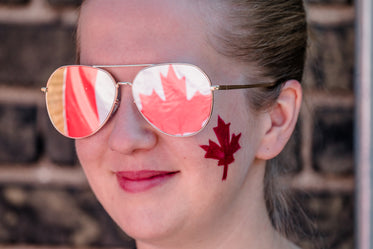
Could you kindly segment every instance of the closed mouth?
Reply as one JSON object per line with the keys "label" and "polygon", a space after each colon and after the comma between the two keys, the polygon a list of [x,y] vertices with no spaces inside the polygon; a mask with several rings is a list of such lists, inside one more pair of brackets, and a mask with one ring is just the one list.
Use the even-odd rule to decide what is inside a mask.
{"label": "closed mouth", "polygon": [[157,186],[161,185],[165,183],[176,175],[180,171],[165,171],[145,170],[140,171],[120,171],[115,173],[119,184],[121,188],[127,192],[134,193],[143,192]]}

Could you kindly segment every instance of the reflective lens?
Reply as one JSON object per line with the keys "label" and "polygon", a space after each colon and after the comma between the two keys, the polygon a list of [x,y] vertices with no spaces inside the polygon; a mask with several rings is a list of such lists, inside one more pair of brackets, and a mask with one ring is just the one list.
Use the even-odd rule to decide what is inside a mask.
{"label": "reflective lens", "polygon": [[[169,135],[178,136],[192,135],[200,131],[208,122],[212,109],[213,98],[208,77],[196,66],[188,64],[162,64],[147,67],[139,71],[132,84],[132,93],[137,107],[147,121],[160,131]],[[47,86],[47,109],[53,124],[60,133],[70,138],[82,138],[93,134],[103,126],[114,108],[117,95],[116,83],[109,73],[101,69],[87,66],[66,66],[56,70],[49,79]]]}
{"label": "reflective lens", "polygon": [[194,134],[200,131],[208,121],[212,108],[212,93],[210,89],[210,82],[206,75],[197,67],[189,64],[176,64],[166,65],[159,65],[146,68],[139,72],[133,83],[133,95],[137,106],[142,114],[154,127],[167,134],[177,136],[185,136]]}
{"label": "reflective lens", "polygon": [[57,69],[51,76],[47,84],[47,91],[46,96],[48,113],[53,124],[60,133],[68,137],[75,138],[80,138],[88,136],[94,133],[101,128],[108,118],[114,106],[116,97],[116,88],[114,79],[106,71],[91,67],[83,66],[68,66]]}

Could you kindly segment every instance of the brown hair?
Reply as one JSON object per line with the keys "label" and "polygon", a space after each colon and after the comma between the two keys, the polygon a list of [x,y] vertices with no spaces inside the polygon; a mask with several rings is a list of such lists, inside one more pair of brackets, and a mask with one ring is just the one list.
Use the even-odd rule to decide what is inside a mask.
{"label": "brown hair", "polygon": [[[233,59],[247,64],[250,75],[245,75],[248,82],[254,81],[274,82],[278,83],[276,87],[266,89],[251,91],[248,99],[251,106],[256,110],[264,110],[272,105],[280,92],[282,83],[291,79],[302,80],[308,38],[306,16],[303,0],[222,0],[209,7],[219,12],[220,19],[212,17],[213,21],[207,21],[210,26],[209,41],[218,52]],[[280,187],[276,180],[280,174],[281,168],[273,162],[269,162],[266,167],[264,182],[264,192],[267,209],[274,226],[278,231],[287,236],[294,233],[294,222],[291,218],[287,195]]]}

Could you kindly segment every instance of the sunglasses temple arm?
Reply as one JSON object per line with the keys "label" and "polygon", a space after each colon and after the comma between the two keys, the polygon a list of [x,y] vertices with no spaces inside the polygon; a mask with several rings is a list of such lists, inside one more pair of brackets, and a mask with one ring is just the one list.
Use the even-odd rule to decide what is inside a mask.
{"label": "sunglasses temple arm", "polygon": [[238,89],[255,88],[261,87],[265,88],[268,87],[272,87],[276,85],[276,83],[262,83],[258,84],[242,85],[219,85],[211,86],[211,90],[215,91],[216,90],[231,90]]}

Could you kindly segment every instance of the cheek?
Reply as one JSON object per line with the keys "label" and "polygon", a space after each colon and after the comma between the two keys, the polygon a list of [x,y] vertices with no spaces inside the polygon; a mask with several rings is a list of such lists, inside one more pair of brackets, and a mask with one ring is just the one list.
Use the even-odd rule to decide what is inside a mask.
{"label": "cheek", "polygon": [[89,144],[89,143],[86,142],[82,140],[76,140],[75,143],[76,150],[78,158],[82,166],[83,166],[87,163],[85,161],[89,159],[89,151],[91,151]]}
{"label": "cheek", "polygon": [[85,172],[88,177],[93,169],[98,168],[97,165],[100,165],[100,158],[102,154],[101,149],[100,151],[99,143],[95,143],[94,141],[91,141],[91,138],[86,138],[84,139],[76,140],[75,143],[76,150],[79,161]]}
{"label": "cheek", "polygon": [[241,137],[241,133],[237,134],[232,134],[232,138],[230,135],[230,123],[225,123],[222,118],[218,115],[218,125],[213,128],[218,144],[210,139],[208,145],[201,145],[200,147],[206,152],[204,156],[206,158],[217,160],[217,166],[224,166],[222,180],[223,181],[227,179],[228,171],[228,166],[235,161],[234,155],[241,147],[239,141]]}
{"label": "cheek", "polygon": [[92,167],[87,167],[91,164],[90,160],[92,160],[92,157],[88,156],[90,155],[89,151],[91,151],[89,144],[90,143],[87,143],[82,140],[76,140],[75,143],[76,150],[79,161],[82,168],[86,176],[90,183],[90,176],[92,173],[90,169],[94,168]]}
{"label": "cheek", "polygon": [[82,166],[86,166],[87,162],[91,162],[100,163],[97,159],[101,158],[104,154],[107,147],[107,139],[108,133],[107,131],[110,126],[109,121],[100,131],[93,135],[86,138],[80,139],[75,140],[75,145],[78,157],[80,162],[81,162]]}
{"label": "cheek", "polygon": [[102,201],[102,196],[104,196],[103,190],[107,190],[109,187],[107,180],[107,176],[108,172],[103,169],[102,161],[103,155],[98,147],[99,143],[95,143],[89,138],[85,138],[87,139],[76,140],[75,144],[78,157],[83,170],[90,185],[93,191],[99,200]]}

